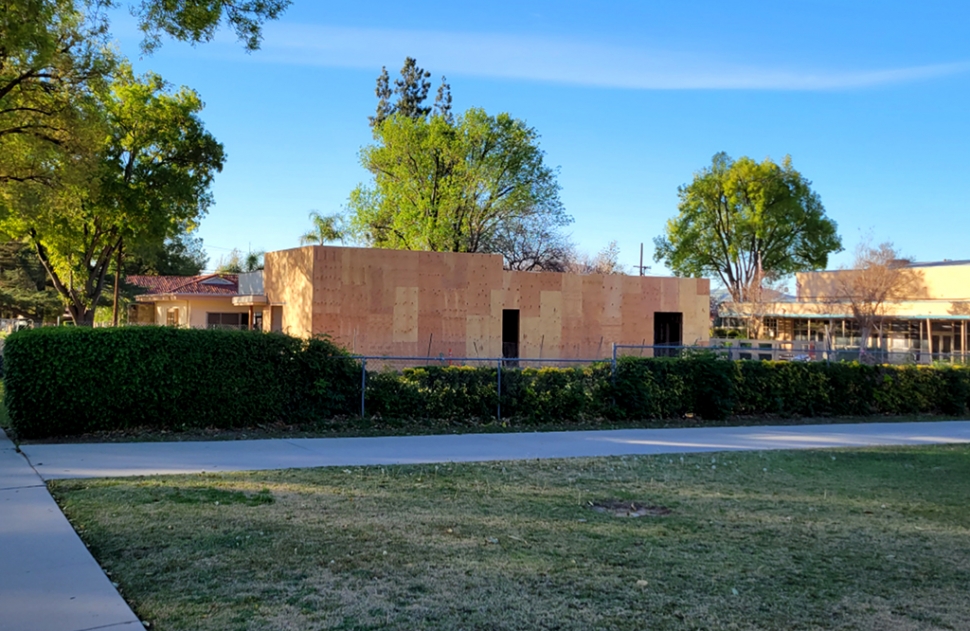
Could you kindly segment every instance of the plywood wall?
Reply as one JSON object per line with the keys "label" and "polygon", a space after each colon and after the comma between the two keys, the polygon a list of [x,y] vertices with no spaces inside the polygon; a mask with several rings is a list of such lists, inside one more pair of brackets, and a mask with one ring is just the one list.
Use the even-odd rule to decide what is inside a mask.
{"label": "plywood wall", "polygon": [[707,340],[709,327],[709,282],[702,279],[536,273],[503,271],[499,255],[419,252],[321,246],[307,247],[266,254],[265,289],[271,304],[283,304],[284,329],[294,335],[329,334],[338,343],[357,354],[406,356],[501,357],[503,309],[520,310],[520,357],[589,358],[609,356],[613,343],[650,344],[653,339],[653,312],[671,311],[684,313],[684,341],[688,344]]}

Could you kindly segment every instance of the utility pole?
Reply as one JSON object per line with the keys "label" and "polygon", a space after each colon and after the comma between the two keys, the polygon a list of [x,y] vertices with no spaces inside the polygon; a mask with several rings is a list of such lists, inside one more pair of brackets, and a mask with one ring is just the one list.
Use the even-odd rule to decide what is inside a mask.
{"label": "utility pole", "polygon": [[644,245],[641,241],[640,248],[640,261],[637,267],[639,272],[639,276],[643,276],[645,275],[644,271],[652,268],[649,266],[644,266],[643,261],[644,249]]}

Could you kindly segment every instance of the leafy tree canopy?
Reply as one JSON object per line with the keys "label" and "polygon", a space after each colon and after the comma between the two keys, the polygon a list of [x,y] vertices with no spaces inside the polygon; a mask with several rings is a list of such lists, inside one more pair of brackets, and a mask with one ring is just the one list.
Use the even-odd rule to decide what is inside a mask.
{"label": "leafy tree canopy", "polygon": [[342,241],[345,237],[346,228],[343,219],[339,214],[323,215],[315,210],[310,213],[310,219],[312,223],[312,229],[301,236],[300,241],[301,245],[315,244],[322,245],[337,241]]}
{"label": "leafy tree canopy", "polygon": [[443,80],[433,107],[424,106],[430,89],[429,74],[408,57],[392,91],[385,68],[377,82],[378,109],[371,121],[375,143],[361,150],[361,163],[373,176],[373,184],[359,186],[350,194],[347,232],[356,239],[373,246],[399,249],[502,253],[508,268],[562,270],[570,245],[557,231],[572,221],[562,207],[555,170],[546,166],[535,129],[505,113],[493,116],[475,107],[456,117],[452,115],[450,86]]}
{"label": "leafy tree canopy", "polygon": [[101,135],[94,160],[82,168],[64,163],[61,169],[76,174],[76,180],[60,186],[33,190],[31,195],[22,197],[0,221],[0,228],[10,235],[30,241],[75,321],[81,324],[91,323],[92,311],[103,291],[106,274],[116,252],[123,247],[140,254],[194,227],[212,202],[209,188],[215,173],[221,170],[224,157],[223,147],[205,129],[198,115],[203,106],[196,92],[186,88],[173,90],[157,75],[134,76],[127,64],[117,68],[113,82],[95,97],[103,117],[99,125]]}
{"label": "leafy tree canopy", "polygon": [[547,226],[563,226],[571,220],[563,211],[555,171],[545,165],[536,130],[507,114],[491,116],[481,109],[470,109],[451,124],[442,115],[414,118],[395,114],[374,129],[376,144],[365,148],[361,154],[362,165],[374,175],[373,186],[359,186],[350,196],[351,226],[362,240],[374,246],[401,249],[466,252],[489,252],[502,231],[513,223],[539,220]]}
{"label": "leafy tree canopy", "polygon": [[715,276],[724,284],[735,302],[747,302],[765,279],[773,280],[801,271],[824,269],[827,264],[829,254],[841,251],[842,246],[835,222],[827,217],[819,196],[811,189],[811,183],[792,167],[790,158],[786,157],[780,165],[768,159],[760,163],[744,156],[736,161],[722,152],[715,155],[710,166],[695,174],[693,182],[679,188],[679,214],[667,222],[664,235],[655,239],[655,261],[662,262],[678,276]]}
{"label": "leafy tree canopy", "polygon": [[0,316],[7,318],[12,317],[23,317],[34,320],[51,320],[63,313],[63,303],[55,290],[49,285],[46,273],[30,248],[19,242],[14,241],[0,243]]}

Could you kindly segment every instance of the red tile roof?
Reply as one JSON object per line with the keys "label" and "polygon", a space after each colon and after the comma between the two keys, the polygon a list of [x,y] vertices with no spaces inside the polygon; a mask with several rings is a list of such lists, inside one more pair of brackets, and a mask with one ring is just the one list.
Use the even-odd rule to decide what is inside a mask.
{"label": "red tile roof", "polygon": [[238,295],[238,276],[234,274],[210,274],[198,276],[144,276],[136,275],[124,277],[125,282],[146,289],[148,295],[218,295],[233,296]]}

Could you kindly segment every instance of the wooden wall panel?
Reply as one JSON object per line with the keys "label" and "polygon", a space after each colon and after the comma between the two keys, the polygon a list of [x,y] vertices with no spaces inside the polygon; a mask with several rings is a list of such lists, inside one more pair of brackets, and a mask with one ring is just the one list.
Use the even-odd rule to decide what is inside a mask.
{"label": "wooden wall panel", "polygon": [[361,354],[500,357],[503,309],[520,310],[520,355],[524,356],[563,357],[607,357],[613,343],[637,344],[652,343],[654,311],[679,311],[684,313],[684,341],[707,340],[709,281],[671,278],[515,272],[503,271],[499,255],[415,252],[317,246],[267,254],[264,276],[269,300],[287,303],[284,318],[292,334],[330,333],[338,343]]}
{"label": "wooden wall panel", "polygon": [[393,311],[393,342],[418,342],[419,301],[419,287],[395,287],[395,301]]}

